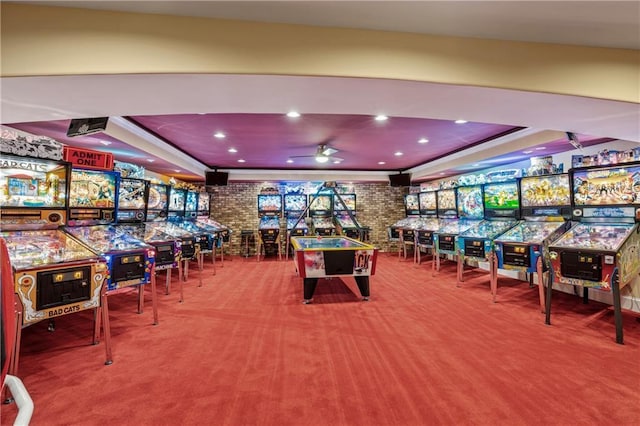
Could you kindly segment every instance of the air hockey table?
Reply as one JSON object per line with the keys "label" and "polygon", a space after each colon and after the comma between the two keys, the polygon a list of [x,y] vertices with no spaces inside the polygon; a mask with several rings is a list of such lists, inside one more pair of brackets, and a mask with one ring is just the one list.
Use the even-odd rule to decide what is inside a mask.
{"label": "air hockey table", "polygon": [[303,278],[304,290],[303,304],[311,303],[318,281],[318,279],[345,276],[353,276],[358,286],[363,300],[367,301],[370,295],[369,282],[369,277],[374,275],[376,267],[378,248],[345,236],[331,236],[327,237],[315,236],[306,237],[302,236],[291,237],[294,254],[293,258],[298,275]]}

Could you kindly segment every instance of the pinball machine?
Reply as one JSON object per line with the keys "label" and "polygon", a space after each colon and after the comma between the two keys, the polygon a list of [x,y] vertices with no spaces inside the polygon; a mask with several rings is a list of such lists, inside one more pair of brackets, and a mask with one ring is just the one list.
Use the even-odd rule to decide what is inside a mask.
{"label": "pinball machine", "polygon": [[[180,227],[173,222],[184,216],[184,211],[186,203],[186,190],[182,189],[178,189],[168,185],[151,183],[149,191],[149,198],[147,206],[147,217],[146,228],[155,231],[160,231],[175,238],[180,246],[179,257],[175,260],[182,264],[181,271],[180,282],[185,281],[188,277],[189,263],[192,259],[196,261],[200,271],[202,268],[202,256],[199,251],[200,245],[198,244],[196,235]],[[183,300],[182,293],[182,284],[180,284],[181,292],[181,301]],[[199,286],[203,285],[199,274]]]}
{"label": "pinball machine", "polygon": [[[612,293],[617,343],[623,344],[623,334],[620,289],[637,277],[640,270],[640,189],[640,162],[636,162],[603,167],[599,166],[571,169],[569,175],[574,220],[579,222],[548,246],[553,278],[557,283],[583,287],[583,301],[587,303],[589,288]],[[552,283],[547,287],[546,302],[546,323],[550,324],[552,289]]]}
{"label": "pinball machine", "polygon": [[199,251],[201,258],[205,255],[211,255],[213,267],[213,274],[216,274],[215,262],[216,258],[216,248],[218,237],[218,231],[213,227],[197,221],[199,196],[200,194],[194,191],[186,191],[185,211],[183,216],[175,216],[169,215],[169,221],[193,234],[196,238],[196,242],[199,246]]}
{"label": "pinball machine", "polygon": [[213,231],[216,236],[215,243],[213,247],[213,257],[215,262],[219,250],[221,265],[224,263],[224,248],[225,244],[230,244],[231,230],[226,226],[221,224],[210,217],[210,194],[207,192],[200,192],[198,199],[198,209],[196,219],[196,224],[201,225]]}
{"label": "pinball machine", "polygon": [[419,265],[421,262],[422,250],[431,250],[433,253],[433,235],[441,226],[440,220],[437,217],[438,211],[436,191],[427,191],[418,193],[420,214],[421,220],[419,226],[415,228],[416,256],[416,261]]}
{"label": "pinball machine", "polygon": [[172,268],[178,268],[180,277],[181,264],[177,261],[180,257],[180,243],[173,237],[145,225],[146,214],[149,194],[149,182],[143,179],[121,178],[118,194],[117,227],[125,233],[154,247],[156,256],[154,269],[156,273],[162,270],[166,271],[166,279],[165,290],[168,295]]}
{"label": "pinball machine", "polygon": [[458,262],[458,241],[459,235],[481,221],[483,216],[482,186],[478,185],[464,186],[453,189],[448,189],[437,191],[438,203],[438,212],[440,217],[443,218],[442,225],[434,234],[434,253],[432,265],[435,272],[440,271],[441,255],[450,256]]}
{"label": "pinball machine", "polygon": [[[518,182],[514,181],[509,183],[492,183],[484,185],[480,199],[481,207],[474,204],[479,200],[466,200],[461,202],[473,205],[466,210],[479,213],[472,216],[476,217],[481,214],[485,219],[465,231],[461,232],[458,238],[458,286],[464,279],[464,273],[465,261],[488,262],[489,266],[490,283],[493,284],[496,269],[495,248],[494,240],[500,235],[517,225],[520,217],[519,200],[520,202]],[[493,194],[502,191],[506,192],[505,202],[497,203]],[[467,196],[476,192],[472,191]],[[511,202],[512,199],[518,202]]]}
{"label": "pinball machine", "polygon": [[[44,159],[4,155],[0,161],[0,237],[5,239],[12,271],[17,309],[15,346],[9,350],[14,354],[10,374],[17,373],[22,329],[44,320],[49,320],[49,330],[53,331],[53,321],[56,317],[91,309],[95,310],[95,318],[102,317],[105,341],[106,365],[112,362],[105,280],[109,273],[108,266],[104,259],[63,232],[60,227],[66,223],[71,163]],[[97,321],[94,328],[93,343],[97,343],[99,325]]]}
{"label": "pinball machine", "polygon": [[119,188],[120,172],[77,169],[72,169],[71,173],[69,197],[69,220],[65,231],[97,254],[105,258],[110,269],[105,281],[107,295],[117,294],[130,287],[138,287],[138,312],[142,313],[144,300],[144,285],[151,284],[151,293],[154,319],[153,323],[157,324],[158,320],[154,270],[155,256],[155,249],[143,241],[137,239],[115,226]]}
{"label": "pinball machine", "polygon": [[524,220],[495,239],[495,269],[492,275],[492,295],[494,302],[497,296],[498,274],[498,269],[524,272],[528,274],[530,284],[532,284],[533,272],[537,274],[539,296],[541,312],[545,312],[544,282],[544,272],[548,269],[547,262],[543,259],[548,258],[548,245],[562,235],[570,227],[571,209],[569,179],[567,174],[549,175],[523,177],[520,181],[521,215]]}
{"label": "pinball machine", "polygon": [[286,221],[287,233],[287,238],[285,250],[285,255],[287,259],[291,250],[290,239],[293,236],[305,236],[308,234],[309,230],[306,220],[306,216],[308,204],[308,198],[306,194],[302,193],[288,193],[284,195],[284,216]]}
{"label": "pinball machine", "polygon": [[414,256],[414,262],[417,255],[415,251],[416,246],[415,243],[416,234],[415,230],[422,225],[422,220],[420,215],[419,200],[419,193],[411,193],[404,196],[404,204],[406,217],[397,222],[392,226],[391,233],[393,236],[395,230],[397,233],[400,244],[400,253],[405,259],[407,256],[407,246],[412,248]]}
{"label": "pinball machine", "polygon": [[206,225],[214,229],[217,233],[218,238],[216,247],[220,249],[221,261],[224,261],[224,244],[230,244],[231,233],[232,231],[228,226],[224,225],[210,217],[211,213],[210,207],[211,205],[211,195],[206,191],[205,193],[200,193],[198,200],[198,211],[196,219],[196,222]]}
{"label": "pinball machine", "polygon": [[282,212],[282,194],[258,194],[258,214],[259,218],[257,255],[259,261],[263,248],[266,256],[268,251],[275,251],[279,259],[281,256],[280,219]]}
{"label": "pinball machine", "polygon": [[333,222],[333,194],[321,193],[310,196],[309,214],[311,219],[311,223],[313,228],[313,234],[317,236],[328,236],[335,235],[335,226]]}
{"label": "pinball machine", "polygon": [[361,227],[356,218],[356,194],[341,194],[335,193],[333,201],[334,208],[333,210],[337,227],[337,234],[360,240],[361,238]]}

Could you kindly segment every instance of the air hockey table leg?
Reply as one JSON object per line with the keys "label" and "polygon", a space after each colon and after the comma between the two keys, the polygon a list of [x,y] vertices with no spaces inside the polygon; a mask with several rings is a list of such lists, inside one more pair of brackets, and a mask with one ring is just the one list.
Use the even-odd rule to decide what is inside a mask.
{"label": "air hockey table leg", "polygon": [[358,276],[354,277],[360,291],[362,298],[363,301],[368,301],[370,296],[370,292],[369,277],[367,276]]}
{"label": "air hockey table leg", "polygon": [[303,304],[310,304],[312,300],[317,284],[319,278],[303,278],[303,293],[304,297],[303,300]]}

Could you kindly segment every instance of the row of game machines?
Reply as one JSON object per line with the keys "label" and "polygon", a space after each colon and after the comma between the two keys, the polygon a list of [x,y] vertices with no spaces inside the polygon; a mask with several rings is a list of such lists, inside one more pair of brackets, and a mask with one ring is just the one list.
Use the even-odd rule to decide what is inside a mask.
{"label": "row of game machines", "polygon": [[[501,269],[537,273],[541,310],[546,313],[546,322],[550,322],[552,281],[582,287],[586,303],[589,288],[612,291],[616,323],[616,341],[622,344],[622,329],[620,289],[637,277],[640,269],[640,163],[627,163],[618,165],[570,169],[569,174],[524,177],[513,181],[471,186],[407,195],[405,200],[407,217],[393,225],[392,230],[402,240],[415,242],[417,256],[421,247],[433,249],[433,270],[439,270],[442,253],[457,259],[457,281],[462,283],[465,260],[486,261],[490,263],[490,283],[494,301],[497,293],[497,271]],[[549,269],[551,273],[550,283],[544,293],[543,272]]]}
{"label": "row of game machines", "polygon": [[[151,184],[145,180],[120,178],[120,172],[77,169],[72,169],[70,163],[36,158],[3,156],[0,166],[0,236],[6,241],[14,277],[15,291],[21,310],[20,326],[24,327],[43,320],[102,306],[105,312],[106,296],[122,289],[138,286],[138,311],[143,311],[143,285],[151,283],[155,288],[155,270],[180,267],[182,260],[197,258],[204,232],[210,240],[222,227],[208,218],[208,197],[198,198],[198,194],[162,185]],[[188,231],[184,226],[186,218],[198,219],[198,230]],[[156,292],[152,291],[154,323],[158,323]],[[98,340],[100,328],[97,324],[94,334],[94,341]],[[106,336],[107,316],[101,316]]]}
{"label": "row of game machines", "polygon": [[[356,208],[356,194],[323,194],[313,195],[309,197],[305,194],[258,194],[259,233],[264,243],[275,243],[279,237],[280,225],[280,220],[283,215],[286,221],[287,236],[294,236],[315,235],[328,236],[338,234],[358,239],[360,238],[360,225],[355,222]],[[310,221],[306,216],[308,210]]]}

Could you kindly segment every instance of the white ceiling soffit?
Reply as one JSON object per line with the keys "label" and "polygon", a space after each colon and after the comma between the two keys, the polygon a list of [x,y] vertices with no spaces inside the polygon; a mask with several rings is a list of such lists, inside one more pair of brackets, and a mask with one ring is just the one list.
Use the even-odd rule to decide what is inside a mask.
{"label": "white ceiling soffit", "polygon": [[292,108],[302,113],[327,114],[353,114],[374,115],[383,113],[389,116],[455,120],[461,118],[476,122],[493,123],[562,131],[640,142],[640,109],[639,104],[574,96],[410,81],[356,78],[248,75],[205,75],[179,74],[175,75],[105,75],[2,78],[0,118],[2,124],[86,117],[194,113],[284,113]]}
{"label": "white ceiling soffit", "polygon": [[333,27],[353,28],[494,39],[633,49],[640,49],[640,1],[573,1],[17,1],[23,3],[132,12],[216,18]]}

